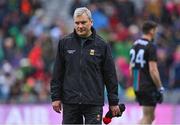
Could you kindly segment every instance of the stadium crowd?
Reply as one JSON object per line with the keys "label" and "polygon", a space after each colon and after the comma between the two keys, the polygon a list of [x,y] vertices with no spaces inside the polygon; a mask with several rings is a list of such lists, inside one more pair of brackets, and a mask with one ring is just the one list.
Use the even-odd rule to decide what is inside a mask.
{"label": "stadium crowd", "polygon": [[[67,25],[66,22],[60,19],[55,19],[47,26],[45,9],[42,5],[43,0],[1,0],[0,3],[0,103],[46,103],[50,102],[49,91],[49,84],[51,76],[53,63],[57,45],[59,39],[68,33]],[[111,45],[114,58],[116,65],[120,88],[119,92],[120,100],[129,101],[133,101],[134,97],[132,91],[131,82],[129,74],[129,50],[132,45],[134,40],[140,37],[141,26],[144,20],[150,19],[159,22],[158,31],[155,40],[154,40],[158,47],[158,59],[160,75],[164,86],[167,91],[165,98],[166,102],[175,103],[180,103],[180,1],[176,0],[98,0],[88,0],[84,1],[78,0],[72,0],[68,14],[72,17],[72,13],[76,7],[87,6],[92,12],[92,16],[94,20],[94,26],[98,33]]]}

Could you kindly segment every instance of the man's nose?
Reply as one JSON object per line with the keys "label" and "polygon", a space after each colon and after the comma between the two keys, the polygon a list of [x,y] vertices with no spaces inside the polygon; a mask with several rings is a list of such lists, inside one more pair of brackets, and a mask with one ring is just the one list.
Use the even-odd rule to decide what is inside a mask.
{"label": "man's nose", "polygon": [[82,28],[83,26],[83,24],[81,22],[79,25],[79,28]]}

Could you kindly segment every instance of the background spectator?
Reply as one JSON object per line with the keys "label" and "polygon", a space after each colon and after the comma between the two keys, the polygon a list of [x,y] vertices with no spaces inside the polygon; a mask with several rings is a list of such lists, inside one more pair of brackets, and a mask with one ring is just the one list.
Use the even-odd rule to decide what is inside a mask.
{"label": "background spectator", "polygon": [[94,21],[94,26],[100,35],[111,45],[112,51],[116,65],[120,86],[121,100],[128,101],[133,99],[133,95],[131,89],[131,82],[129,79],[128,71],[129,53],[128,53],[133,41],[141,35],[140,29],[144,20],[151,19],[156,21],[159,23],[157,37],[156,35],[155,42],[158,46],[158,59],[160,75],[167,92],[167,98],[165,98],[165,102],[176,103],[180,103],[179,89],[180,83],[179,77],[180,71],[179,51],[180,41],[180,1],[176,0],[82,0],[56,0],[52,1],[44,0],[0,0],[0,102],[5,103],[46,103],[50,102],[49,97],[49,81],[51,77],[53,61],[54,60],[57,44],[60,38],[73,30],[72,27],[73,23],[72,18],[72,13],[76,7],[86,6],[91,10]]}

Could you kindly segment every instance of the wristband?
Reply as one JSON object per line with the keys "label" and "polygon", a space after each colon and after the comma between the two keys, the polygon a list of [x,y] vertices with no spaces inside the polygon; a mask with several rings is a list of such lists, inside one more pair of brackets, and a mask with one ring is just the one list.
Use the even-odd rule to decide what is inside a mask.
{"label": "wristband", "polygon": [[162,85],[158,90],[161,92],[163,92],[165,89]]}

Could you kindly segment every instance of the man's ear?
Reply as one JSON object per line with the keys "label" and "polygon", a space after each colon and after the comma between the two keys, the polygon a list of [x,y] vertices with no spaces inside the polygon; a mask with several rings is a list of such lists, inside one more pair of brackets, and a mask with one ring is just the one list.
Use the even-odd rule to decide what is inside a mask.
{"label": "man's ear", "polygon": [[93,19],[91,19],[91,26],[93,26]]}
{"label": "man's ear", "polygon": [[153,36],[155,32],[155,29],[151,29],[149,33]]}

